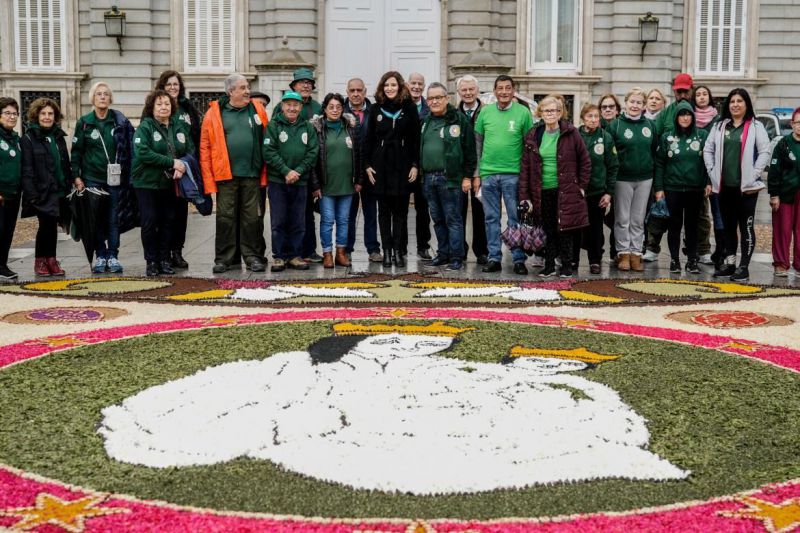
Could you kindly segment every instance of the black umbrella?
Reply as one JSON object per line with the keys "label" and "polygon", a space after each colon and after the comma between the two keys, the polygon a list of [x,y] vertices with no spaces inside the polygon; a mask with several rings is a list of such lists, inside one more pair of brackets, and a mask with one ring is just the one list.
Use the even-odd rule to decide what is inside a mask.
{"label": "black umbrella", "polygon": [[79,191],[75,190],[69,195],[72,218],[71,236],[76,241],[82,241],[88,263],[92,263],[99,226],[106,223],[109,206],[109,193],[98,188],[90,187]]}

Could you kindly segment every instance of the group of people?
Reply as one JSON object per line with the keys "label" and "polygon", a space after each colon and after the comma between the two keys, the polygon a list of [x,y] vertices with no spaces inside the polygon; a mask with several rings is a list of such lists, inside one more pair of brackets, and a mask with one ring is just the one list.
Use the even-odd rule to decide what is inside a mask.
{"label": "group of people", "polygon": [[[790,266],[789,248],[794,238],[794,269],[800,268],[800,165],[800,108],[792,116],[792,133],[781,139],[771,154],[767,130],[755,119],[750,95],[743,89],[733,89],[717,112],[708,86],[695,86],[689,74],[679,74],[673,82],[674,101],[668,105],[661,91],[633,88],[624,96],[624,107],[612,93],[581,107],[579,128],[572,125],[563,96],[554,93],[542,99],[533,113],[516,99],[513,77],[498,75],[493,88],[496,103],[481,102],[476,78],[467,75],[457,80],[458,106],[452,103],[445,84],[426,82],[420,74],[384,73],[374,90],[374,104],[367,99],[364,80],[350,79],[346,95],[328,93],[320,103],[313,99],[315,81],[313,71],[302,67],[269,115],[267,95],[251,92],[247,78],[233,73],[225,81],[225,95],[212,103],[202,116],[187,97],[182,75],[172,70],[164,72],[147,98],[138,128],[114,108],[111,86],[99,81],[88,91],[92,110],[78,120],[69,151],[57,102],[39,97],[29,106],[24,136],[15,133],[20,107],[12,98],[0,98],[0,280],[18,276],[8,268],[8,255],[18,214],[38,217],[34,271],[39,276],[65,275],[56,257],[57,230],[69,209],[67,195],[88,189],[103,195],[107,207],[96,224],[92,273],[120,273],[120,199],[125,191],[135,191],[147,276],[168,275],[188,266],[182,251],[186,238],[188,203],[175,184],[187,175],[200,182],[206,194],[216,194],[215,274],[244,265],[253,272],[309,269],[309,263],[321,262],[325,268],[350,265],[359,213],[363,214],[363,238],[369,260],[387,267],[407,265],[409,201],[415,197],[417,257],[454,271],[463,268],[469,246],[485,273],[502,270],[501,216],[505,205],[506,225],[513,228],[522,214],[543,227],[547,243],[532,261],[541,277],[572,276],[585,248],[591,274],[600,274],[605,242],[603,224],[610,226],[610,259],[621,270],[644,271],[644,262],[657,259],[663,234],[667,233],[671,272],[682,272],[680,251],[684,248],[686,273],[700,273],[700,263],[715,264],[714,276],[745,282],[755,245],[754,214],[763,171],[769,165],[769,192],[773,215],[773,250],[775,275],[786,275]],[[512,247],[513,272],[528,274],[526,251]],[[272,259],[267,259],[264,218],[269,201]],[[319,236],[323,255],[318,255],[314,211],[320,212]],[[436,254],[429,254],[431,221],[436,238]],[[472,236],[466,239],[466,217],[472,213]],[[716,249],[711,252],[712,228]]]}

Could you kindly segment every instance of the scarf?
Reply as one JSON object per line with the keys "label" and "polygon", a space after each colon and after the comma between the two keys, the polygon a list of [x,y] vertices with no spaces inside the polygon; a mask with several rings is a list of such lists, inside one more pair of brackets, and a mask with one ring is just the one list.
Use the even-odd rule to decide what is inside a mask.
{"label": "scarf", "polygon": [[716,108],[712,106],[708,106],[704,109],[698,108],[695,109],[695,119],[697,127],[703,128],[711,122],[718,114]]}

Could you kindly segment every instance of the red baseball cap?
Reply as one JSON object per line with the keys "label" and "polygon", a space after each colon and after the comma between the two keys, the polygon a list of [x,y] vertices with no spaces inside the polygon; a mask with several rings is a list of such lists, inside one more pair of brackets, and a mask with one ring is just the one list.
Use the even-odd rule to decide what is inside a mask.
{"label": "red baseball cap", "polygon": [[693,85],[693,79],[691,75],[685,73],[681,73],[676,76],[673,85],[673,90],[688,90],[692,89]]}

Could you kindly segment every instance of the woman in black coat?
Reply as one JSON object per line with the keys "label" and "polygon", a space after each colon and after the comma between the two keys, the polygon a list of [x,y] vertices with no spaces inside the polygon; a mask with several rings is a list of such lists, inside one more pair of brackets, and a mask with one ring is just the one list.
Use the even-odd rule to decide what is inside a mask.
{"label": "woman in black coat", "polygon": [[367,176],[379,200],[379,222],[383,251],[383,267],[390,267],[393,263],[400,268],[406,265],[404,247],[407,240],[407,226],[408,204],[411,185],[417,178],[419,163],[420,124],[417,110],[402,76],[398,72],[389,71],[380,78],[375,94],[375,102],[371,108],[364,143],[364,159]]}
{"label": "woman in black coat", "polygon": [[41,276],[60,276],[65,274],[56,258],[57,234],[58,224],[62,214],[68,212],[66,197],[73,184],[69,156],[65,140],[66,134],[59,126],[61,117],[60,108],[54,100],[47,98],[39,98],[31,104],[27,116],[29,122],[27,130],[20,143],[22,154],[22,164],[21,181],[23,192],[23,217],[37,216],[39,224],[35,244],[35,274]]}

